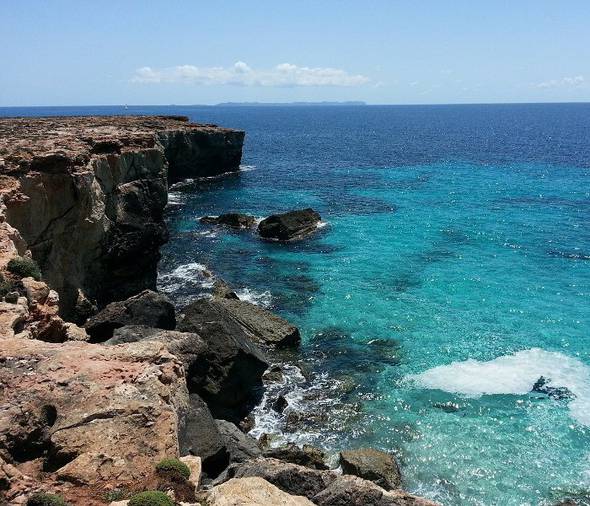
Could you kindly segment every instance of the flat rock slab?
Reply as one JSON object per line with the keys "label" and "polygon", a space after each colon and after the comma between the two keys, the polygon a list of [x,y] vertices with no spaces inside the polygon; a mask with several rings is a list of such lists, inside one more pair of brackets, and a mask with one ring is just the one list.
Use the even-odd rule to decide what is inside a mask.
{"label": "flat rock slab", "polygon": [[311,506],[314,504],[304,497],[290,495],[282,491],[262,478],[254,477],[248,478],[232,479],[212,489],[209,493],[207,499],[207,504],[211,506],[259,506],[263,505],[274,506]]}

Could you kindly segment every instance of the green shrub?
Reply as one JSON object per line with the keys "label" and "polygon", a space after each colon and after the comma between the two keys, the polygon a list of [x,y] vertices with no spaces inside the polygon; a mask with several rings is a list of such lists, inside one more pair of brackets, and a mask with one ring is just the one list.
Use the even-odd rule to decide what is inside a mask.
{"label": "green shrub", "polygon": [[67,504],[61,496],[47,493],[34,493],[27,501],[27,506],[67,506]]}
{"label": "green shrub", "polygon": [[28,277],[32,277],[36,280],[41,280],[41,272],[37,263],[33,260],[29,258],[25,257],[14,257],[8,262],[7,267],[8,271],[22,278]]}
{"label": "green shrub", "polygon": [[126,495],[125,491],[120,489],[114,489],[105,493],[105,500],[110,503],[111,502],[120,501],[125,499]]}
{"label": "green shrub", "polygon": [[157,491],[146,491],[134,495],[129,501],[128,506],[174,506],[174,502],[163,492]]}
{"label": "green shrub", "polygon": [[186,479],[188,479],[191,473],[189,467],[178,459],[171,458],[167,458],[162,460],[156,465],[156,469],[158,472],[165,473],[176,474],[181,476]]}

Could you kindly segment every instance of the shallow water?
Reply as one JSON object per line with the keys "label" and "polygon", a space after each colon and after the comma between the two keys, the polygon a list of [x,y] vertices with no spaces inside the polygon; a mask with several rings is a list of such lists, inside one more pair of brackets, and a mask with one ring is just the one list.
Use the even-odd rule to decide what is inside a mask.
{"label": "shallow water", "polygon": [[[147,108],[127,111],[186,113],[193,119],[247,130],[242,174],[191,183],[173,188],[168,215],[172,235],[161,264],[160,286],[181,304],[212,286],[205,269],[223,277],[249,299],[277,310],[299,326],[304,336],[300,359],[308,379],[292,368],[286,386],[292,410],[306,412],[299,422],[260,410],[258,431],[281,430],[287,439],[316,442],[333,449],[369,445],[395,452],[402,464],[405,488],[449,504],[551,504],[568,495],[590,491],[590,105],[518,105],[496,106],[239,108]],[[298,207],[315,207],[327,225],[306,241],[286,245],[260,241],[255,235],[199,224],[198,216],[235,211],[261,216]],[[541,375],[552,380],[551,386],[568,388],[575,399],[557,399],[529,391]]]}

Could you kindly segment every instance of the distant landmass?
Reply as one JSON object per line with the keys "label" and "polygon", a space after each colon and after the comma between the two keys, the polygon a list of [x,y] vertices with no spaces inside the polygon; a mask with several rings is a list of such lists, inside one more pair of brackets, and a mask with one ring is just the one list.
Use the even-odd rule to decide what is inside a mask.
{"label": "distant landmass", "polygon": [[368,105],[363,101],[321,101],[319,102],[283,102],[285,103],[277,102],[273,103],[267,102],[224,102],[215,105],[217,106],[231,107],[254,106],[291,106],[295,107],[300,106],[363,106]]}

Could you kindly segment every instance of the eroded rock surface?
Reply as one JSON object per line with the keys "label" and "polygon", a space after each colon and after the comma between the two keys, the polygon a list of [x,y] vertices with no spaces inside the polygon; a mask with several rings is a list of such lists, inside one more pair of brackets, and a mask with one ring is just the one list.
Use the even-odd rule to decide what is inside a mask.
{"label": "eroded rock surface", "polygon": [[169,179],[215,175],[239,169],[244,132],[207,125],[190,124],[185,117],[127,117],[13,118],[0,119],[0,196],[6,208],[6,224],[1,224],[5,236],[17,229],[19,238],[8,245],[0,238],[0,251],[15,248],[22,254],[27,247],[39,264],[48,284],[59,293],[62,301],[61,314],[82,321],[85,315],[75,314],[80,295],[103,306],[114,300],[120,300],[148,288],[155,289],[157,263],[160,257],[159,248],[168,238],[163,216]]}
{"label": "eroded rock surface", "polygon": [[373,482],[387,490],[399,488],[401,484],[401,475],[398,464],[393,456],[387,453],[371,448],[358,449],[343,451],[340,455],[340,463],[344,474],[352,474]]}

